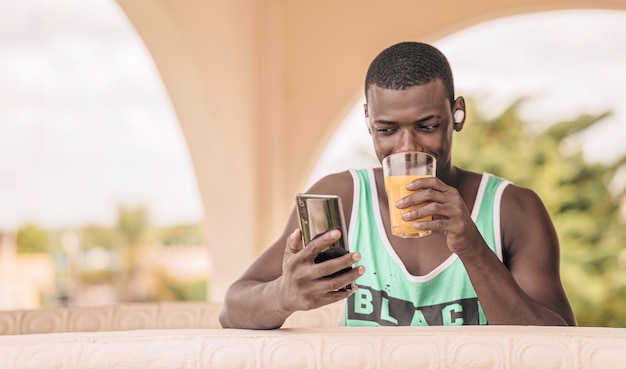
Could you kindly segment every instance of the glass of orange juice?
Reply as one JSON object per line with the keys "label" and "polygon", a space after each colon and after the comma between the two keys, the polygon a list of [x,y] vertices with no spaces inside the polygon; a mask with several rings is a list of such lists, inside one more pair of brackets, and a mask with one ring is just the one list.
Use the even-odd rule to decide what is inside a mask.
{"label": "glass of orange juice", "polygon": [[[415,221],[406,221],[402,220],[401,215],[406,212],[427,205],[422,204],[402,209],[396,207],[396,202],[414,192],[406,189],[406,185],[418,178],[433,177],[436,175],[436,160],[434,156],[423,152],[402,152],[389,155],[384,158],[382,162],[384,177],[384,181],[389,203],[390,218],[392,234],[404,238],[417,238],[431,234],[431,230],[416,230],[412,225]],[[433,220],[431,216],[417,219],[416,221],[426,221]]]}

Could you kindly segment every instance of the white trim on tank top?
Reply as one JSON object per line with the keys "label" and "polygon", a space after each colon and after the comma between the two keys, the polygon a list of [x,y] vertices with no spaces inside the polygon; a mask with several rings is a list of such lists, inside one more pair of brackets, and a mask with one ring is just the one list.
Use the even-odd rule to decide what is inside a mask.
{"label": "white trim on tank top", "polygon": [[511,182],[507,180],[503,180],[499,185],[494,196],[494,207],[493,211],[494,223],[494,234],[496,245],[496,253],[500,261],[503,262],[503,250],[502,246],[501,223],[501,206],[502,196],[505,189]]}
{"label": "white trim on tank top", "polygon": [[353,181],[353,192],[352,211],[351,211],[348,233],[348,239],[349,245],[352,244],[352,240],[354,239],[354,235],[356,227],[356,220],[357,216],[356,215],[358,211],[360,196],[360,180],[355,170],[350,169],[349,171],[352,177]]}

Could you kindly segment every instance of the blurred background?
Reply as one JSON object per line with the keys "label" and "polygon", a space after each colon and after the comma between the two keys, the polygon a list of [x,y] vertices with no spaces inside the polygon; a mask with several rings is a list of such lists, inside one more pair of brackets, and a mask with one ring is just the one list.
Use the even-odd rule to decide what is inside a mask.
{"label": "blurred background", "polygon": [[[0,309],[26,309],[58,305],[109,304],[123,302],[211,300],[211,285],[216,272],[203,202],[188,145],[168,93],[150,53],[118,4],[112,0],[0,1]],[[537,191],[547,206],[560,236],[563,281],[580,325],[626,327],[626,166],[626,146],[621,142],[626,133],[626,110],[621,102],[626,84],[626,11],[589,9],[549,11],[502,17],[472,25],[432,41],[448,56],[454,72],[457,94],[465,96],[469,106],[467,126],[456,136],[453,157],[458,166],[503,176]],[[326,173],[377,164],[363,121],[361,96],[347,111],[308,175],[302,190]]]}

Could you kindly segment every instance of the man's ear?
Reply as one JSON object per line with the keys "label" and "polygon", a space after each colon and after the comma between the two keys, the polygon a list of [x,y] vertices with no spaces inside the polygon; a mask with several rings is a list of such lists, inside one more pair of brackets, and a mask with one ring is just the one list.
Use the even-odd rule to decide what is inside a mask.
{"label": "man's ear", "polygon": [[460,131],[463,129],[466,118],[466,113],[465,102],[464,97],[460,96],[455,99],[453,106],[452,111],[454,122],[454,131]]}
{"label": "man's ear", "polygon": [[371,129],[368,121],[369,115],[368,110],[368,106],[366,102],[363,106],[364,110],[364,118],[365,116],[364,122],[368,130],[368,132],[371,136]]}

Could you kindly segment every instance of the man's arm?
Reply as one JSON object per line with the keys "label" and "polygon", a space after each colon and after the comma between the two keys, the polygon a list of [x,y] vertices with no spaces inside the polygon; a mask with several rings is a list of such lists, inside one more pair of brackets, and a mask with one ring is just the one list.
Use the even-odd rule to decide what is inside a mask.
{"label": "man's arm", "polygon": [[[224,328],[270,329],[279,328],[294,311],[309,310],[339,301],[349,296],[355,291],[339,291],[340,288],[354,282],[365,271],[362,266],[340,275],[330,278],[324,277],[351,266],[360,259],[359,253],[348,253],[340,257],[316,264],[314,260],[317,255],[340,237],[339,231],[331,231],[303,246],[295,209],[291,214],[284,231],[280,238],[252,264],[240,279],[231,285],[226,294],[224,305],[220,314],[220,322]],[[343,176],[328,177],[314,185],[309,192],[321,194],[336,194],[344,197],[344,211],[351,206],[351,193],[341,192],[339,184],[348,180],[352,183],[350,175],[344,172]]]}
{"label": "man's arm", "polygon": [[[503,194],[501,214],[504,262],[510,275],[509,282],[512,290],[517,286],[520,290],[522,299],[514,295],[498,304],[489,304],[487,299],[495,297],[483,290],[487,304],[491,306],[491,324],[575,325],[576,321],[562,285],[560,277],[560,257],[558,237],[548,213],[539,197],[532,190],[509,185]],[[503,310],[511,310],[520,314],[517,318],[511,313],[503,313]],[[526,305],[526,309],[516,308],[512,305],[517,304]],[[467,257],[469,265],[480,265],[470,261],[471,257],[468,253]],[[475,284],[486,285],[487,281],[477,280]],[[525,316],[524,311],[533,313]]]}
{"label": "man's arm", "polygon": [[[339,291],[340,288],[354,282],[363,272],[363,268],[356,268],[348,272],[332,278],[323,278],[348,267],[360,259],[359,254],[352,253],[317,264],[313,262],[317,255],[340,237],[340,232],[336,230],[331,231],[316,239],[303,249],[299,229],[289,235],[283,256],[278,257],[275,251],[278,247],[273,247],[260,257],[246,272],[241,279],[236,282],[228,289],[224,305],[220,315],[220,322],[224,328],[272,329],[280,327],[293,312],[301,310],[309,310],[339,301],[349,296],[355,291]],[[276,260],[283,261],[282,273],[275,277],[277,271]]]}
{"label": "man's arm", "polygon": [[575,325],[576,321],[561,284],[559,273],[559,249],[558,240],[549,216],[538,196],[531,191],[511,185],[504,191],[501,214],[505,254],[505,264],[490,250],[473,222],[463,201],[457,190],[436,179],[422,181],[420,187],[433,189],[414,195],[413,201],[417,203],[431,201],[429,205],[415,211],[410,218],[415,219],[428,215],[434,215],[436,220],[416,224],[418,228],[437,230],[445,234],[450,251],[459,255],[467,271],[489,323],[495,325]]}

